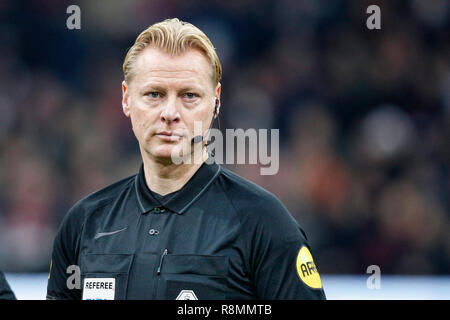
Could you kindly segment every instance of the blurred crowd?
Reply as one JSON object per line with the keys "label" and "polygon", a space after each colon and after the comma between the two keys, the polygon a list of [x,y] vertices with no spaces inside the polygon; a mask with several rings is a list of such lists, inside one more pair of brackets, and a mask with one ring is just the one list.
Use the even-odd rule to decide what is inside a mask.
{"label": "blurred crowd", "polygon": [[[368,265],[378,265],[384,274],[448,274],[450,269],[449,197],[450,185],[450,2],[446,0],[366,1],[285,0],[279,1],[109,0],[87,1],[30,0],[31,1],[0,1],[0,270],[8,272],[48,272],[53,239],[63,216],[77,200],[98,189],[137,172],[141,161],[138,147],[129,122],[121,110],[122,63],[127,50],[141,31],[150,25],[165,18],[176,17],[195,24],[209,36],[216,47],[223,66],[221,128],[280,129],[280,171],[274,176],[260,176],[259,165],[226,166],[239,174],[263,186],[281,199],[306,232],[320,273],[333,274],[364,274]],[[66,7],[77,3],[81,9],[81,30],[68,30]],[[366,7],[377,3],[381,9],[381,30],[368,30]]]}

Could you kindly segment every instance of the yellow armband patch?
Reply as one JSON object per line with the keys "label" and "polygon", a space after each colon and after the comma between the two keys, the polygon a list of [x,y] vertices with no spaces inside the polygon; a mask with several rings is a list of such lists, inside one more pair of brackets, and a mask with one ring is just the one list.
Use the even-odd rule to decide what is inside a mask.
{"label": "yellow armband patch", "polygon": [[299,251],[297,258],[296,263],[297,272],[301,280],[307,285],[312,288],[322,288],[322,284],[321,279],[314,262],[311,254],[309,250],[306,246],[302,246]]}
{"label": "yellow armband patch", "polygon": [[49,280],[51,276],[52,266],[53,263],[51,259],[49,270],[48,278]]}

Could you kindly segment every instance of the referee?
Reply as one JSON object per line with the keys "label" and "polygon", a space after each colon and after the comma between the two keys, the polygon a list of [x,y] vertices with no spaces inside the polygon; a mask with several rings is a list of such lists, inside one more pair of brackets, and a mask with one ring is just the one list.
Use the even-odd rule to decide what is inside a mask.
{"label": "referee", "polygon": [[[206,130],[199,136],[194,134],[194,123],[200,123],[202,128],[209,128],[220,109],[221,77],[222,69],[213,45],[203,32],[191,24],[173,18],[153,25],[141,33],[127,54],[123,65],[122,104],[124,114],[129,118],[141,152],[142,164],[138,173],[113,184],[86,197],[75,204],[66,215],[55,238],[47,290],[47,299],[312,299],[326,299],[320,277],[310,251],[305,234],[283,204],[271,193],[211,161],[206,150]],[[184,161],[174,161],[174,154]]]}

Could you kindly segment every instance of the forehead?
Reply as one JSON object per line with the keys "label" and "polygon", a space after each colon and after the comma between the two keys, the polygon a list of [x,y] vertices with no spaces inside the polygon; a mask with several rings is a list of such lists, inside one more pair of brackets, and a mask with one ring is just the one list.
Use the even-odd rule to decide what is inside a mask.
{"label": "forehead", "polygon": [[137,57],[133,72],[133,82],[135,82],[140,86],[154,83],[160,85],[176,85],[195,84],[201,86],[212,86],[212,68],[207,57],[199,49],[188,49],[184,52],[174,56],[169,54],[158,48],[150,47],[146,47]]}

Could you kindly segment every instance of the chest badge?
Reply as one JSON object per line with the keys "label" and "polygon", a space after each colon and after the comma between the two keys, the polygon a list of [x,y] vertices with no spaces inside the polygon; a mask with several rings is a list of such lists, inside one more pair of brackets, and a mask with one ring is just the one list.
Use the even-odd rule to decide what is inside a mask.
{"label": "chest badge", "polygon": [[182,290],[177,297],[176,300],[198,300],[198,299],[193,290]]}
{"label": "chest badge", "polygon": [[83,294],[82,299],[85,300],[114,300],[115,292],[115,278],[84,278]]}

